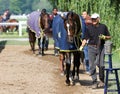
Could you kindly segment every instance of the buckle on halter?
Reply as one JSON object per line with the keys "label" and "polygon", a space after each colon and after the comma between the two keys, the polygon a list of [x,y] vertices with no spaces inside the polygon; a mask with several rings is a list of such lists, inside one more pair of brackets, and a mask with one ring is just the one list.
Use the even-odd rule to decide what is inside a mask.
{"label": "buckle on halter", "polygon": [[73,37],[69,36],[68,36],[67,40],[69,43],[73,43]]}

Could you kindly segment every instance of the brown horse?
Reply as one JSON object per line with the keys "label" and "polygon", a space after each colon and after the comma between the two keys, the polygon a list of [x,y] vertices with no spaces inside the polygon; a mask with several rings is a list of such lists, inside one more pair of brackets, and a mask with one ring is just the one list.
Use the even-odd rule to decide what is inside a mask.
{"label": "brown horse", "polygon": [[[79,70],[80,64],[81,52],[79,51],[79,47],[80,47],[82,43],[81,44],[82,24],[83,26],[81,19],[79,15],[73,12],[68,12],[68,13],[65,18],[64,17],[62,21],[62,19],[58,14],[53,20],[53,37],[55,41],[55,47],[60,49],[60,59],[61,71],[64,71],[64,66],[63,62],[67,63],[66,64],[66,85],[70,85],[71,84],[73,85],[75,80],[79,81]],[[69,70],[71,69],[71,63],[73,63],[73,70]],[[73,60],[71,60],[71,56],[73,56]],[[70,79],[70,78],[72,78],[71,82]]]}
{"label": "brown horse", "polygon": [[[0,32],[3,32],[4,30],[3,26],[1,24],[0,26]],[[2,21],[3,17],[1,15],[0,17],[0,23],[2,23]]]}
{"label": "brown horse", "polygon": [[36,37],[38,40],[39,54],[42,55],[44,55],[44,51],[45,37],[45,32],[48,31],[49,27],[49,20],[50,22],[49,15],[46,13],[41,13],[37,11],[35,11],[30,14],[29,15],[27,22],[27,29],[29,37],[29,41],[31,48],[34,54],[35,52],[35,47]]}
{"label": "brown horse", "polygon": [[[0,31],[2,32],[4,32],[11,31],[9,32],[18,31],[18,25],[0,25]],[[6,22],[11,23],[18,23],[19,21],[15,19],[10,19],[4,22],[8,23]],[[0,18],[0,23],[3,23],[3,19],[2,21],[3,17],[1,15]]]}
{"label": "brown horse", "polygon": [[[64,61],[66,65],[66,85],[70,85],[71,83],[69,82],[72,82],[72,85],[74,80],[70,81],[69,77],[70,78],[71,78],[79,80],[79,73],[80,61],[81,53],[80,55],[81,51],[80,53],[79,48],[80,47],[82,43],[81,42],[81,35],[82,31],[81,30],[82,26],[81,21],[79,15],[73,12],[68,12],[68,13],[65,18],[64,16],[63,19],[58,15],[57,14],[53,20],[53,23],[52,28],[53,38],[55,42],[55,47],[59,49],[60,51],[60,65],[61,65],[60,67],[61,71],[65,72],[64,71]],[[70,69],[71,69],[71,63],[74,63],[73,64],[73,68],[72,73]],[[73,62],[72,62],[71,58],[71,57],[73,53]]]}
{"label": "brown horse", "polygon": [[70,71],[71,61],[70,63],[71,59],[71,53],[73,53],[73,67],[72,74],[72,78],[75,79],[75,78],[79,80],[79,75],[80,59],[81,55],[79,50],[78,50],[81,44],[81,31],[82,33],[81,28],[81,21],[79,15],[73,12],[69,12],[67,15],[65,22],[65,28],[67,32],[67,39],[68,43],[73,44],[71,45],[75,46],[70,52],[66,52],[66,60],[67,58],[66,67],[66,72],[67,70],[66,74],[67,72],[66,77],[66,84],[70,85],[70,81],[69,77],[70,75]]}
{"label": "brown horse", "polygon": [[[10,26],[6,26],[6,32],[7,30],[11,32],[18,31],[19,26],[17,25],[8,25]],[[10,19],[6,22],[11,23],[18,23],[19,21],[15,19]]]}

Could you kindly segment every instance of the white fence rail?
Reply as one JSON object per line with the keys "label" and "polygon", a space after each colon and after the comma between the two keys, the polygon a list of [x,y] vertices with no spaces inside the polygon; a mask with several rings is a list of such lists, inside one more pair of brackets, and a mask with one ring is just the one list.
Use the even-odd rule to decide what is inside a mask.
{"label": "white fence rail", "polygon": [[18,28],[19,32],[19,36],[22,36],[22,29],[27,26],[27,22],[25,21],[19,21],[18,23],[14,23],[16,22],[12,23],[6,22],[0,23],[0,26],[5,26],[3,25],[7,26],[6,25],[12,26],[13,25],[18,25],[19,29]]}
{"label": "white fence rail", "polygon": [[27,15],[12,15],[11,14],[10,19],[27,19]]}

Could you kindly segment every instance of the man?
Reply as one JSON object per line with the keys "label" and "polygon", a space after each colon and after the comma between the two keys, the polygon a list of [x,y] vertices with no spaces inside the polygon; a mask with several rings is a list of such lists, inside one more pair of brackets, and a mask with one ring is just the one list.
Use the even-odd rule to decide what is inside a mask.
{"label": "man", "polygon": [[82,14],[82,16],[85,20],[86,25],[92,24],[91,18],[87,12],[85,11],[83,11]]}
{"label": "man", "polygon": [[[81,46],[80,49],[81,50],[85,45],[87,41],[88,40],[89,40],[88,43],[88,54],[89,58],[90,70],[90,75],[92,78],[93,84],[92,88],[103,87],[104,85],[104,46],[105,40],[109,39],[111,38],[110,34],[106,25],[100,23],[100,18],[99,14],[95,13],[94,14],[93,13],[91,17],[92,21],[92,25],[87,26],[87,31],[85,32],[85,36]],[[100,82],[98,85],[97,79],[96,66],[98,66],[99,70],[99,76]]]}
{"label": "man", "polygon": [[[58,55],[59,50],[60,46],[60,42],[59,44],[60,40],[59,42],[60,36],[60,31],[63,31],[61,27],[63,27],[60,25],[64,25],[63,20],[61,16],[57,14],[58,10],[57,8],[53,8],[53,15],[52,28],[52,32],[54,41],[54,45],[55,49],[54,50],[55,56]],[[64,53],[60,52],[59,56],[60,62],[60,73],[62,77],[64,74]]]}
{"label": "man", "polygon": [[[55,17],[58,18],[55,16],[59,16],[57,12],[58,12],[58,10],[55,6],[55,9],[54,7],[52,11],[53,21]],[[54,52],[55,56],[58,56],[59,51],[56,46],[55,48],[56,44],[56,42],[55,44],[56,39],[54,39]],[[53,23],[52,25],[52,28],[55,26],[55,23],[53,27]],[[57,30],[56,32],[58,32]]]}
{"label": "man", "polygon": [[6,9],[6,10],[3,15],[3,22],[4,22],[10,19],[11,14],[9,10],[10,9]]}
{"label": "man", "polygon": [[[84,51],[83,49],[84,52],[85,62],[86,71],[86,74],[89,74],[89,61],[88,52],[88,48],[87,43],[84,47]],[[91,23],[92,25],[92,21],[91,18],[86,11],[83,11],[82,14],[82,16],[85,21],[86,26],[90,25]],[[84,34],[83,35],[84,37]]]}

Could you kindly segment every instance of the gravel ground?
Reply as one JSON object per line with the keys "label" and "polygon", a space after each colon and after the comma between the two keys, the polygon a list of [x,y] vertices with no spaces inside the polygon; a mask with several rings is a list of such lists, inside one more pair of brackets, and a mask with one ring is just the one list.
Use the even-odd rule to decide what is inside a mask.
{"label": "gravel ground", "polygon": [[59,57],[55,57],[53,54],[53,46],[50,46],[49,50],[47,51],[45,51],[45,56],[41,57],[37,55],[37,51],[36,49],[36,53],[34,56],[32,53],[29,46],[9,45],[5,45],[7,46],[0,46],[0,94],[103,94],[103,89],[91,89],[91,79],[89,75],[85,74],[84,73],[83,67],[81,64],[80,71],[80,81],[77,82],[75,86],[67,86],[64,84],[65,80],[65,76],[61,76],[60,74],[59,67]]}

